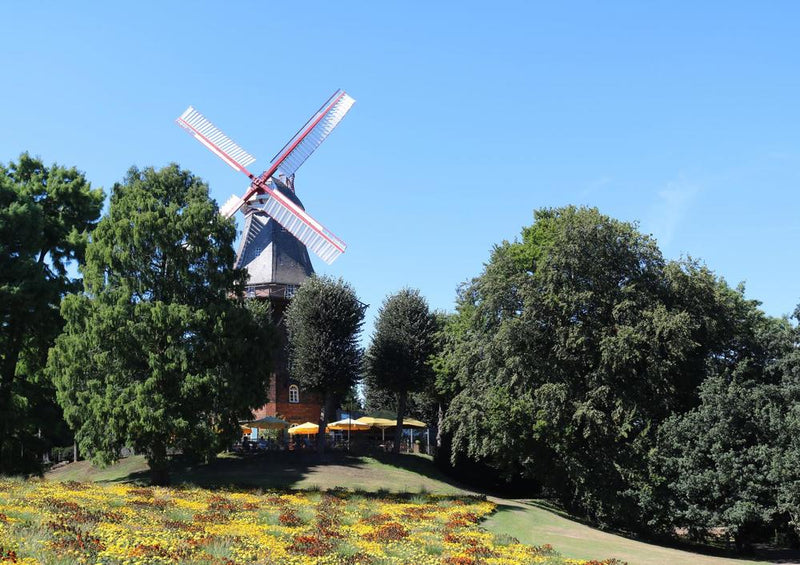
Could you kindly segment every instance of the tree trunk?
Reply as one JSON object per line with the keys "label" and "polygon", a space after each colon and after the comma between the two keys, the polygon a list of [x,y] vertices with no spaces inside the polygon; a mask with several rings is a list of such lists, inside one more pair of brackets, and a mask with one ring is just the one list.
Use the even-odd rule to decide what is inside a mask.
{"label": "tree trunk", "polygon": [[334,398],[332,394],[328,392],[325,392],[323,398],[323,404],[320,413],[320,418],[318,424],[319,428],[317,438],[317,451],[320,458],[324,455],[326,440],[326,435],[325,430],[331,410],[331,405],[333,404]]}
{"label": "tree trunk", "polygon": [[443,407],[441,402],[439,402],[438,405],[437,423],[436,438],[436,445],[437,451],[441,449],[442,443],[442,433],[444,416],[444,412]]}
{"label": "tree trunk", "polygon": [[13,385],[16,374],[16,370],[22,346],[22,328],[16,327],[12,332],[5,358],[0,366],[0,474],[10,471],[13,467],[10,453],[4,455],[4,448],[11,450],[10,436],[11,428],[11,402]]}
{"label": "tree trunk", "polygon": [[404,390],[398,393],[397,416],[397,423],[395,431],[395,440],[393,450],[394,454],[399,454],[403,433],[403,420],[404,418],[407,400],[407,391]]}
{"label": "tree trunk", "polygon": [[737,528],[733,536],[736,553],[740,555],[751,554],[753,550],[753,548],[750,542],[750,527],[744,525]]}
{"label": "tree trunk", "polygon": [[166,446],[162,443],[158,443],[151,447],[147,459],[151,477],[151,484],[158,486],[170,485],[170,480],[167,455],[166,454]]}

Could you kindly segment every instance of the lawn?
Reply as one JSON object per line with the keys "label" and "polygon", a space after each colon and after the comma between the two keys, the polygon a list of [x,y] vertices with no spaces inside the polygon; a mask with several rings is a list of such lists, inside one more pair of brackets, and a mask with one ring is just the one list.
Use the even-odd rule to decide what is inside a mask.
{"label": "lawn", "polygon": [[[325,490],[344,487],[351,490],[401,492],[407,493],[468,494],[472,492],[460,488],[448,480],[433,464],[429,456],[395,456],[388,454],[380,457],[354,456],[338,453],[329,454],[321,464],[314,453],[275,452],[256,456],[243,457],[232,455],[222,456],[212,463],[190,466],[175,464],[171,473],[174,483],[213,487],[222,485],[256,487],[270,489],[318,489]],[[129,482],[147,483],[149,477],[145,459],[141,456],[132,456],[104,469],[94,467],[87,461],[66,465],[46,474],[47,479],[60,481]]]}

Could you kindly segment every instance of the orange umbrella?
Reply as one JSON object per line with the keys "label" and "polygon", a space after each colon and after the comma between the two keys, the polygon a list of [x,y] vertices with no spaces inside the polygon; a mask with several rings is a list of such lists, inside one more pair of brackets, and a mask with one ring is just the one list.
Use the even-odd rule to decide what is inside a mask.
{"label": "orange umbrella", "polygon": [[[305,423],[290,427],[287,432],[292,435],[298,434],[305,435],[310,435],[317,434],[319,430],[319,425],[309,422],[305,422]],[[326,427],[326,432],[329,431]]]}
{"label": "orange umbrella", "polygon": [[350,435],[351,431],[361,431],[370,429],[370,425],[354,420],[347,418],[342,420],[334,422],[328,425],[329,430],[347,431],[348,451],[349,449]]}

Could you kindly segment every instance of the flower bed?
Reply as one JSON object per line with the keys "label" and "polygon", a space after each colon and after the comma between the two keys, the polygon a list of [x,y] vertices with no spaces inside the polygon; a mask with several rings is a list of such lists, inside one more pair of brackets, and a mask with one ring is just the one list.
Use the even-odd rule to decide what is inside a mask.
{"label": "flower bed", "polygon": [[139,565],[180,563],[201,565],[268,564],[392,564],[396,563],[472,565],[476,564],[585,563],[561,558],[549,546],[535,547],[520,544],[511,538],[490,534],[479,527],[478,522],[494,510],[494,504],[477,499],[430,496],[371,496],[340,492],[261,493],[248,491],[215,491],[192,488],[144,488],[124,485],[104,486],[88,483],[0,480],[0,563],[70,563]]}

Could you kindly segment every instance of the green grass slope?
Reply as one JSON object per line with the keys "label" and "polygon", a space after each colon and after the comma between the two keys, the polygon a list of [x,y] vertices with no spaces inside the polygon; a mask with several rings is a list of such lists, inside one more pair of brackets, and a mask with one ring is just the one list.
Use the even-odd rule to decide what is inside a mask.
{"label": "green grass slope", "polygon": [[[373,492],[380,490],[391,492],[425,492],[450,495],[468,493],[447,479],[433,464],[430,458],[424,456],[388,455],[379,458],[332,453],[321,463],[313,453],[289,453],[279,452],[250,457],[222,456],[212,463],[192,466],[174,465],[171,475],[175,484],[192,484],[205,487],[232,486],[249,486],[267,489],[324,489],[343,488]],[[67,465],[46,473],[46,479],[60,481],[121,482],[148,482],[148,466],[143,456],[132,456],[106,468],[94,468],[87,460]]]}
{"label": "green grass slope", "polygon": [[494,502],[498,504],[498,510],[483,523],[484,527],[491,532],[510,535],[527,544],[538,545],[549,543],[564,556],[579,559],[602,559],[615,557],[632,565],[751,565],[766,562],[711,556],[657,545],[634,540],[592,528],[535,505],[489,497]]}

